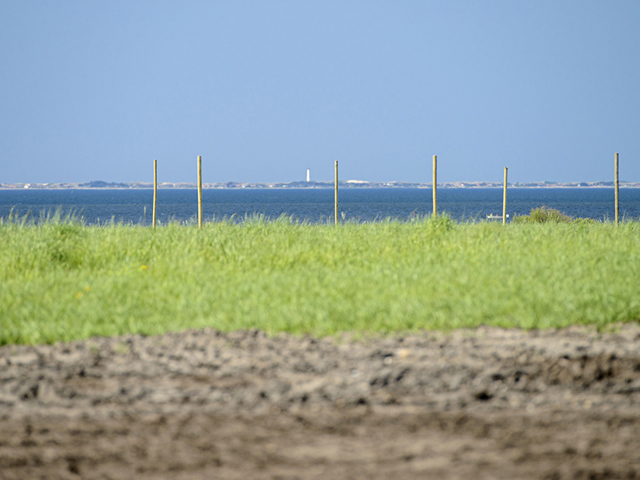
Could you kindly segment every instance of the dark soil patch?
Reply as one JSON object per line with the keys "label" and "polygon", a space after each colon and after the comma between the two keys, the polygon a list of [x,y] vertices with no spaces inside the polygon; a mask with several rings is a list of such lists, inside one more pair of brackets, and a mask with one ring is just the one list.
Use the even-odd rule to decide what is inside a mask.
{"label": "dark soil patch", "polygon": [[316,479],[458,478],[491,479],[640,479],[640,325],[621,325],[616,333],[599,333],[589,328],[528,332],[487,328],[448,334],[428,332],[401,337],[360,340],[299,338],[286,335],[270,338],[258,331],[223,333],[207,330],[146,337],[99,338],[50,346],[7,346],[0,348],[0,479],[117,479],[121,478],[156,479]]}

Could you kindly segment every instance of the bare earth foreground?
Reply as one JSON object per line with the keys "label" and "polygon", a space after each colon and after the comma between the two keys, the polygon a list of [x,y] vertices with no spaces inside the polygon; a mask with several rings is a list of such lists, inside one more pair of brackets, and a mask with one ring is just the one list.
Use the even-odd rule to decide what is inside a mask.
{"label": "bare earth foreground", "polygon": [[621,325],[615,333],[600,333],[588,328],[528,332],[490,328],[449,333],[428,332],[401,337],[362,339],[314,339],[282,335],[271,339],[259,331],[224,333],[209,330],[184,332],[155,337],[94,338],[86,341],[48,346],[6,346],[0,348],[0,478],[5,479],[159,479],[386,479],[390,478],[495,479],[640,479],[640,325]]}

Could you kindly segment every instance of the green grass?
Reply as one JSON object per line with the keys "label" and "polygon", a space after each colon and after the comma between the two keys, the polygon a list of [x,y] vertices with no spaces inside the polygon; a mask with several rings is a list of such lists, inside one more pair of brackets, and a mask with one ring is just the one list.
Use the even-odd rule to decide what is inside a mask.
{"label": "green grass", "polygon": [[382,332],[422,329],[447,329],[485,325],[526,328],[562,327],[575,324],[595,324],[602,328],[613,323],[640,320],[640,223],[583,223],[533,224],[456,223],[445,217],[408,222],[348,223],[339,226],[298,224],[285,218],[273,222],[254,218],[239,224],[224,221],[206,224],[200,232],[194,225],[168,224],[155,229],[128,225],[87,226],[77,221],[54,218],[38,224],[5,219],[0,225],[0,343],[40,343],[133,333],[151,334],[207,326],[223,330],[258,328],[273,333],[282,331],[326,335],[343,331]]}

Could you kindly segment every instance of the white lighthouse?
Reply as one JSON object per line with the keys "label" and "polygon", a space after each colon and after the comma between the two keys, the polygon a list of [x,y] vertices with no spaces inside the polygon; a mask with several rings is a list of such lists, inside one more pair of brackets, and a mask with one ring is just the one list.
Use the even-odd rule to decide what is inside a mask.
{"label": "white lighthouse", "polygon": [[307,182],[310,182],[310,170],[311,169],[307,168],[307,172],[306,179]]}

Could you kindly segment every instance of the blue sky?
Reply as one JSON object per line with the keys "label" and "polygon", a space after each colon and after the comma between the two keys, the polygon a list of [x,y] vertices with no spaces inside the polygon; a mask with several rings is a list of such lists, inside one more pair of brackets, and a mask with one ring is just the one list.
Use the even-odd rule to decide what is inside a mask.
{"label": "blue sky", "polygon": [[586,0],[298,1],[161,1],[78,1],[0,0],[0,182],[152,181],[153,158],[159,161],[159,181],[196,182],[196,155],[202,155],[204,182],[269,182],[303,180],[309,167],[313,180],[331,181],[335,159],[340,162],[340,179],[430,182],[432,154],[439,155],[438,181],[502,181],[503,167],[508,165],[510,181],[591,181],[612,179],[614,152],[620,152],[621,180],[640,182],[640,4],[637,0],[597,1]]}

